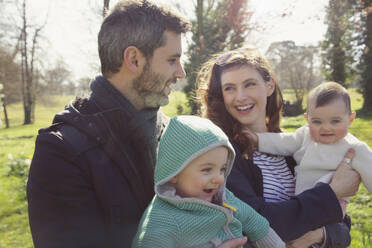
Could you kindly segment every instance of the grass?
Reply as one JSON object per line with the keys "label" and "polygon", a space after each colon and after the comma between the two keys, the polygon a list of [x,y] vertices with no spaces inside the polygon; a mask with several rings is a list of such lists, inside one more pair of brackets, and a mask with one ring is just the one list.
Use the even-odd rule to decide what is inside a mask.
{"label": "grass", "polygon": [[[74,96],[53,96],[38,102],[35,111],[36,123],[29,125],[22,125],[23,121],[23,112],[22,105],[19,103],[8,106],[8,111],[10,122],[10,129],[5,129],[2,125],[0,128],[0,248],[33,248],[28,222],[27,213],[27,203],[25,193],[25,177],[5,176],[9,170],[9,159],[8,154],[12,154],[15,157],[22,157],[25,161],[31,159],[34,149],[34,144],[38,129],[50,125],[54,114],[62,110],[64,105],[72,100]],[[355,197],[351,198],[351,202],[348,206],[348,213],[351,214],[353,223],[352,233],[352,244],[350,247],[361,248],[372,247],[372,239],[371,235],[372,231],[372,198],[362,186]],[[362,116],[356,119],[351,127],[350,132],[368,144],[372,148],[372,116]],[[163,112],[169,116],[173,116],[177,114],[187,114],[191,110],[185,105],[186,99],[184,94],[180,92],[172,92],[170,99],[170,104],[162,108]],[[299,127],[305,123],[302,116],[283,119],[282,126],[286,131],[292,131]],[[363,101],[362,97],[355,90],[351,90],[352,106],[355,111],[361,108]],[[368,245],[368,234],[370,238],[370,242]],[[286,92],[283,96],[287,97]]]}

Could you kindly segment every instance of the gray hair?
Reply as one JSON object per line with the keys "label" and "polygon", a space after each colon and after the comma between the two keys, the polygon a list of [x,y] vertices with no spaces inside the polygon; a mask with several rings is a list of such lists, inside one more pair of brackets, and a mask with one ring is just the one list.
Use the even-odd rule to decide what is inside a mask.
{"label": "gray hair", "polygon": [[164,45],[166,41],[164,37],[164,30],[172,31],[178,34],[187,32],[190,28],[191,24],[181,16],[167,8],[146,0],[128,0],[119,2],[115,6],[105,18],[102,24],[98,37],[98,41],[99,55],[101,63],[101,71],[103,75],[107,76],[118,72],[123,62],[123,54],[126,48],[130,46],[135,46],[142,52],[147,59],[151,58],[155,49]]}

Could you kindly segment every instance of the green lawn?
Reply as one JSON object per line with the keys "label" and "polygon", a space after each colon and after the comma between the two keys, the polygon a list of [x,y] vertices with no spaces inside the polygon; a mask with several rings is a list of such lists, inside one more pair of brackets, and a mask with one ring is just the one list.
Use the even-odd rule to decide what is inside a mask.
{"label": "green lawn", "polygon": [[[3,125],[0,128],[0,248],[32,248],[32,243],[28,225],[27,212],[27,204],[25,196],[25,176],[6,176],[9,172],[9,162],[21,161],[26,167],[32,157],[37,130],[50,124],[55,113],[63,109],[64,105],[70,102],[74,98],[71,96],[53,96],[38,102],[35,112],[36,120],[35,124],[29,125],[22,125],[23,119],[23,112],[21,103],[10,105],[8,108],[11,128],[5,129]],[[363,244],[363,239],[367,240],[369,234],[371,237],[372,229],[371,225],[372,219],[372,197],[368,195],[364,187],[361,187],[357,195],[351,199],[351,202],[348,207],[348,212],[352,217],[353,222],[352,237],[353,239],[351,247],[359,248],[372,247],[371,243],[365,246]],[[362,116],[355,120],[350,130],[354,135],[366,142],[372,147],[372,116]],[[191,110],[185,106],[186,98],[184,94],[180,92],[172,92],[170,102],[172,103],[163,108],[164,113],[170,116],[187,113]],[[292,131],[305,123],[302,116],[283,119],[283,128],[287,131]],[[355,91],[351,90],[353,110],[358,110],[362,105],[362,97]],[[2,111],[0,112],[1,117],[3,121]],[[16,158],[23,158],[17,161]]]}

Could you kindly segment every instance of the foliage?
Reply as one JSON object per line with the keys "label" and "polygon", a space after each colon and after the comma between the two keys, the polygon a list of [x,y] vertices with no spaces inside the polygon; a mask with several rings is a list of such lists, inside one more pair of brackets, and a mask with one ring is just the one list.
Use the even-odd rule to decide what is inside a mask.
{"label": "foliage", "polygon": [[353,63],[352,36],[351,38],[352,33],[349,32],[350,29],[354,29],[354,26],[349,24],[352,17],[348,0],[329,0],[329,4],[326,10],[326,23],[328,27],[324,40],[321,45],[323,53],[322,52],[324,75],[327,80],[337,82],[344,86],[346,86],[353,78],[354,69],[351,67]]}
{"label": "foliage", "polygon": [[168,116],[172,116],[190,114],[191,112],[190,107],[186,104],[187,102],[186,94],[180,91],[173,91],[170,96],[170,104],[167,105],[162,107],[162,111]]}
{"label": "foliage", "polygon": [[322,79],[320,73],[319,63],[317,55],[318,49],[312,46],[298,46],[292,41],[283,41],[281,42],[275,42],[271,44],[266,53],[266,55],[277,77],[279,85],[284,89],[291,89],[293,92],[295,97],[293,103],[294,104],[286,102],[287,109],[294,109],[294,113],[285,113],[288,115],[299,115],[302,111],[302,104],[304,96],[310,89],[320,83]]}
{"label": "foliage", "polygon": [[25,153],[21,153],[19,157],[15,157],[11,154],[8,155],[8,162],[4,165],[7,171],[6,170],[5,176],[9,177],[13,176],[26,180],[26,179],[28,175],[29,167],[31,162],[30,158],[28,158],[23,154]]}
{"label": "foliage", "polygon": [[252,14],[247,11],[248,1],[240,0],[228,0],[210,1],[198,0],[195,8],[196,20],[192,20],[192,41],[188,48],[190,52],[187,54],[188,62],[184,64],[188,82],[184,89],[188,99],[188,103],[191,108],[191,113],[196,114],[198,107],[195,98],[195,89],[196,75],[199,70],[201,65],[208,59],[210,55],[228,49],[234,49],[242,46],[248,33],[251,28],[248,23]]}
{"label": "foliage", "polygon": [[371,111],[372,107],[372,0],[366,0],[362,1],[350,0],[355,8],[359,11],[361,24],[363,28],[362,37],[364,51],[360,62],[359,66],[362,72],[361,79],[360,77],[360,82],[362,89],[364,100],[363,110],[366,112]]}
{"label": "foliage", "polygon": [[20,95],[21,87],[21,82],[20,73],[21,69],[20,65],[15,62],[16,51],[11,52],[7,49],[1,46],[0,47],[0,83],[3,84],[3,88],[2,92],[4,95],[4,101],[8,104],[17,101],[21,99],[21,93]]}
{"label": "foliage", "polygon": [[342,83],[340,78],[345,77],[345,84],[351,84],[357,81],[360,86],[364,99],[363,111],[368,113],[372,108],[372,0],[329,0],[329,6],[327,10],[327,19],[328,29],[325,40],[322,44],[324,54],[325,76],[329,79]]}
{"label": "foliage", "polygon": [[[71,72],[66,68],[68,68],[67,64],[62,60],[64,59],[59,58],[56,62],[54,66],[50,68],[45,70],[42,77],[44,82],[44,88],[41,92],[44,94],[50,94],[55,95],[60,94],[64,94],[65,89],[64,85],[66,87],[68,78],[70,78],[71,74]],[[39,91],[41,90],[39,88],[38,91]]]}

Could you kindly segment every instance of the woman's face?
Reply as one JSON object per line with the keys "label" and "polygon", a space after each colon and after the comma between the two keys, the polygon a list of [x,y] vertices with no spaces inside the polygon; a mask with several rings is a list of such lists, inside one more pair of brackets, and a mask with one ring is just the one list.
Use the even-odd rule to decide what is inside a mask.
{"label": "woman's face", "polygon": [[239,66],[230,68],[224,71],[221,76],[222,92],[225,106],[228,112],[244,127],[246,127],[253,131],[258,132],[267,131],[266,124],[266,111],[267,97],[273,93],[275,86],[272,81],[265,82],[259,72],[255,69],[249,66]]}

